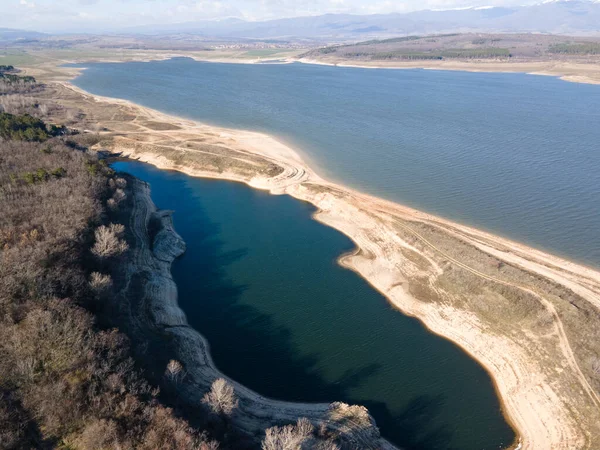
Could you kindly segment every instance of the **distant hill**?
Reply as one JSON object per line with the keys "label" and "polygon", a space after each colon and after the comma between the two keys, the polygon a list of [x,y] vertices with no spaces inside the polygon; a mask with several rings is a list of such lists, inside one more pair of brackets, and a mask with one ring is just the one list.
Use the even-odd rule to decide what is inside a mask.
{"label": "distant hill", "polygon": [[48,36],[43,33],[32,31],[4,28],[0,28],[0,42],[26,40],[39,39]]}
{"label": "distant hill", "polygon": [[600,35],[600,1],[591,1],[574,0],[547,2],[529,6],[505,7],[484,7],[455,10],[432,11],[428,10],[402,14],[355,15],[345,14],[330,14],[318,16],[282,19],[259,22],[250,22],[234,19],[185,23],[173,25],[156,25],[133,28],[126,31],[134,33],[162,34],[177,32],[216,37],[261,39],[288,38],[327,40],[343,40],[416,34],[459,32],[533,32],[576,35]]}
{"label": "distant hill", "polygon": [[509,33],[451,33],[420,36],[414,35],[379,40],[375,39],[356,43],[339,44],[313,49],[300,57],[334,64],[351,62],[366,63],[376,63],[443,60],[488,60],[537,61],[552,60],[588,62],[596,62],[600,53],[600,37],[578,37],[532,33],[513,34]]}

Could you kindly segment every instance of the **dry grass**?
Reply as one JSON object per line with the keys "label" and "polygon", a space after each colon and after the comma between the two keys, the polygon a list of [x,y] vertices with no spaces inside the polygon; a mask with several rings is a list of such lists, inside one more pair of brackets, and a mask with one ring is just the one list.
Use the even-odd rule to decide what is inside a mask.
{"label": "dry grass", "polygon": [[[443,269],[442,275],[410,279],[409,290],[418,300],[450,305],[476,314],[485,324],[489,332],[501,335],[523,335],[530,342],[533,335],[539,337],[528,349],[546,367],[548,376],[552,379],[556,376],[555,367],[564,365],[564,356],[552,338],[556,325],[556,318],[543,304],[539,296],[549,301],[557,311],[580,369],[596,392],[600,392],[600,377],[594,368],[594,362],[600,353],[600,312],[591,304],[569,289],[549,279],[501,260],[481,250],[457,236],[449,233],[440,226],[418,222],[401,222],[397,228],[398,234],[406,241],[437,262]],[[580,412],[594,407],[582,399],[580,385],[561,386],[561,394],[575,404]],[[407,229],[413,230],[436,247],[435,251]],[[600,434],[599,424],[590,422],[586,425]],[[448,256],[475,271],[468,270],[449,261]],[[418,266],[421,260],[409,254],[404,255]],[[478,272],[503,282],[499,282],[480,276]],[[577,420],[586,420],[578,415]]]}

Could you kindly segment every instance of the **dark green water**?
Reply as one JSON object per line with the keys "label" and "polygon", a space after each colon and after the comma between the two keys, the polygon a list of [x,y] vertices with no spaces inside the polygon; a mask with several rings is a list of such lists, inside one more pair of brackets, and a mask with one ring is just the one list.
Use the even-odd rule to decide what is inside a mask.
{"label": "dark green water", "polygon": [[353,248],[352,242],[342,234],[311,219],[314,207],[287,196],[274,196],[231,182],[199,179],[136,162],[117,162],[113,167],[151,183],[153,199],[159,208],[174,210],[175,227],[187,243],[187,253],[173,265],[173,274],[179,289],[179,301],[191,325],[208,338],[215,363],[226,374],[264,395],[285,400],[329,402],[337,400],[366,405],[375,418],[384,436],[405,449],[475,450],[500,449],[512,442],[514,433],[504,420],[490,377],[479,365],[453,344],[430,333],[416,320],[405,316],[390,307],[386,300],[354,273],[340,267],[336,262],[339,256]]}

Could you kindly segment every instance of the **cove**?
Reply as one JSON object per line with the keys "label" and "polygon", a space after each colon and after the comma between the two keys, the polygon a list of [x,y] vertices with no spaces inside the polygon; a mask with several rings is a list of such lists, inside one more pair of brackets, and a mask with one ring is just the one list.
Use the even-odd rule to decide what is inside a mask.
{"label": "cove", "polygon": [[476,450],[501,449],[513,442],[514,433],[503,417],[492,381],[484,369],[454,344],[427,331],[420,322],[397,311],[361,277],[337,264],[339,256],[355,247],[346,236],[312,219],[315,208],[286,195],[275,196],[233,182],[195,178],[178,172],[164,171],[140,162],[122,161],[113,164],[114,169],[127,172],[151,184],[153,202],[160,208],[174,210],[174,226],[187,243],[187,252],[174,263],[172,271],[179,290],[179,302],[191,325],[209,340],[214,361],[224,373],[263,395],[289,401],[322,402],[340,401],[367,406],[375,418],[383,436],[404,449]]}
{"label": "cove", "polygon": [[600,126],[600,86],[570,83],[555,78],[522,74],[449,72],[424,70],[384,70],[319,66],[303,64],[265,65],[203,63],[181,58],[164,61],[105,64],[92,64],[72,83],[94,94],[125,99],[172,114],[220,126],[261,131],[276,136],[304,154],[310,165],[326,178],[384,198],[498,234],[600,268]]}

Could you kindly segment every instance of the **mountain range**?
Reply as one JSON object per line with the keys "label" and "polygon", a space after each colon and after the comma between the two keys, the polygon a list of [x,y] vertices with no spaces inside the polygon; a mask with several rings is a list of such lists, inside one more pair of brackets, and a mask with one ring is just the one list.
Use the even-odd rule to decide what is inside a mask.
{"label": "mountain range", "polygon": [[[409,35],[421,35],[445,33],[483,32],[492,33],[540,33],[587,36],[600,35],[600,0],[557,0],[526,6],[504,7],[477,7],[449,10],[425,10],[407,13],[363,15],[341,14],[328,14],[317,16],[297,17],[263,21],[250,21],[234,18],[171,24],[157,24],[109,30],[113,33],[133,35],[191,35],[200,37],[235,40],[250,39],[333,41],[351,41]],[[43,34],[34,32],[0,28],[0,42],[44,38]],[[101,34],[95,29],[93,34]]]}
{"label": "mountain range", "polygon": [[20,30],[5,28],[0,28],[0,42],[5,41],[16,41],[23,40],[38,39],[46,36],[45,34],[33,31]]}
{"label": "mountain range", "polygon": [[365,15],[337,14],[329,14],[318,16],[289,18],[257,22],[249,22],[238,19],[182,23],[173,25],[153,25],[131,28],[126,32],[149,34],[163,34],[186,33],[214,37],[262,39],[294,38],[305,39],[361,39],[367,37],[383,37],[414,34],[424,34],[458,32],[525,32],[582,35],[600,35],[600,1],[567,0],[542,3],[528,6],[504,7],[482,7],[453,10],[426,10],[408,13]]}

